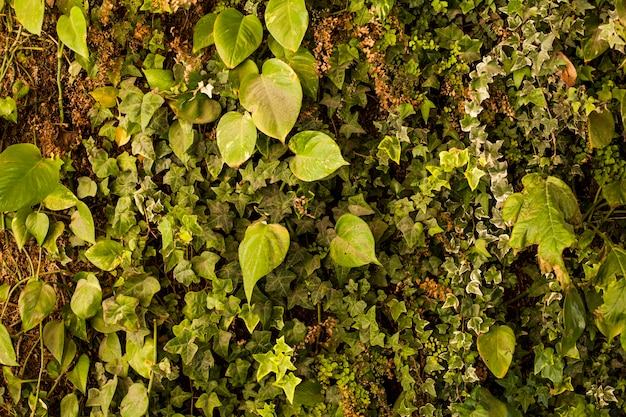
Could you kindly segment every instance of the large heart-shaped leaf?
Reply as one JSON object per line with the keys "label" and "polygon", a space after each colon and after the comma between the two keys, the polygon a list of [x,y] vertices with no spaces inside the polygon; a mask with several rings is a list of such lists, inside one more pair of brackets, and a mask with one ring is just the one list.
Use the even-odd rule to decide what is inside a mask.
{"label": "large heart-shaped leaf", "polygon": [[60,164],[55,161],[42,158],[39,149],[31,144],[18,144],[7,147],[0,155],[0,212],[15,211],[23,207],[30,206],[38,203],[55,190],[59,181]]}
{"label": "large heart-shaped leaf", "polygon": [[90,262],[99,268],[106,271],[110,271],[116,268],[121,262],[121,258],[123,251],[123,247],[119,242],[111,240],[106,240],[98,242],[86,251],[85,255]]}
{"label": "large heart-shaped leaf", "polygon": [[254,151],[257,138],[257,130],[249,113],[242,114],[237,112],[230,112],[222,116],[217,126],[217,130],[216,134],[218,147],[226,163],[233,168],[237,168],[244,162],[250,158]]}
{"label": "large heart-shaped leaf", "polygon": [[215,44],[214,37],[214,27],[217,16],[218,15],[214,13],[210,13],[203,16],[196,24],[194,28],[193,39],[193,51],[196,52],[211,45]]}
{"label": "large heart-shaped leaf", "polygon": [[267,4],[265,12],[265,19],[267,28],[271,35],[285,48],[293,52],[297,51],[307,30],[308,24],[308,14],[304,0],[270,0]]}
{"label": "large heart-shaped leaf", "polygon": [[490,371],[498,378],[503,378],[506,374],[510,366],[515,348],[516,342],[514,333],[512,329],[505,325],[500,326],[492,326],[488,332],[478,336],[477,343],[478,352]]}
{"label": "large heart-shaped leaf", "polygon": [[250,56],[261,44],[263,36],[263,28],[259,19],[254,15],[248,15],[244,17],[242,13],[233,8],[228,8],[219,14],[215,21],[213,30],[215,46],[220,57],[228,68],[233,68]]}
{"label": "large heart-shaped leaf", "polygon": [[253,122],[258,129],[270,137],[276,138],[284,142],[288,134],[295,124],[300,111],[302,100],[302,88],[296,74],[289,65],[278,59],[273,58],[266,61],[262,68],[262,74],[253,74],[246,77],[242,82],[240,88],[240,99],[243,106],[252,113]]}
{"label": "large heart-shaped leaf", "polygon": [[588,130],[589,140],[592,147],[600,149],[610,144],[615,133],[615,122],[611,111],[607,110],[600,111],[595,109],[588,117]]}
{"label": "large heart-shaped leaf", "polygon": [[305,131],[297,134],[289,141],[289,149],[297,155],[290,162],[290,167],[295,176],[302,181],[315,181],[326,177],[334,172],[340,167],[348,164],[343,158],[339,147],[333,139],[324,133],[315,131]]}
{"label": "large heart-shaped leaf", "polygon": [[96,315],[101,306],[102,298],[102,289],[96,276],[92,273],[87,273],[83,279],[79,279],[77,283],[76,288],[72,296],[70,304],[71,309],[77,317],[84,319],[90,318]]}
{"label": "large heart-shaped leaf", "polygon": [[371,263],[381,265],[375,254],[375,240],[369,227],[365,221],[355,215],[347,213],[341,216],[336,223],[335,230],[337,235],[332,241],[330,247],[330,254],[333,260],[339,265],[350,268],[362,266]]}
{"label": "large heart-shaped leaf", "polygon": [[16,353],[12,343],[10,335],[4,325],[0,322],[0,364],[8,366],[19,366],[19,364],[16,360]]}
{"label": "large heart-shaped leaf", "polygon": [[64,15],[60,16],[57,22],[56,29],[59,38],[69,49],[87,59],[89,58],[89,52],[86,41],[87,23],[84,15],[82,11],[79,7],[75,6],[70,10],[70,16]]}
{"label": "large heart-shaped leaf", "polygon": [[43,23],[45,7],[44,0],[17,0],[12,3],[15,10],[16,17],[23,27],[33,34],[40,35]]}
{"label": "large heart-shaped leaf", "polygon": [[38,280],[34,280],[27,283],[22,291],[18,300],[18,308],[22,322],[22,326],[25,332],[32,329],[51,313],[56,302],[56,293],[53,287],[42,281]]}
{"label": "large heart-shaped leaf", "polygon": [[289,233],[286,228],[278,224],[267,224],[263,222],[258,222],[249,226],[246,230],[244,238],[240,245],[238,250],[240,266],[242,271],[244,288],[248,302],[250,302],[253,290],[258,280],[273,270],[282,263],[287,253],[290,242],[290,238]]}
{"label": "large heart-shaped leaf", "polygon": [[316,72],[316,68],[317,62],[314,56],[305,48],[301,47],[295,54],[288,53],[282,59],[289,64],[291,68],[295,71],[301,83],[304,94],[314,99],[317,99],[317,95],[319,83],[319,77]]}

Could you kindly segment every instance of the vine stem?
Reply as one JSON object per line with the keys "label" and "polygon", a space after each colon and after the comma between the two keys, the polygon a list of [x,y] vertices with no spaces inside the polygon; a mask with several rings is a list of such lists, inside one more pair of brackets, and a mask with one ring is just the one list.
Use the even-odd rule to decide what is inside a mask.
{"label": "vine stem", "polygon": [[42,377],[43,373],[44,365],[44,350],[43,331],[43,327],[42,323],[39,323],[40,360],[40,367],[38,377],[34,405],[30,415],[32,417],[36,415],[38,400],[39,402],[39,397]]}
{"label": "vine stem", "polygon": [[59,111],[60,121],[60,125],[64,125],[64,116],[63,99],[61,79],[61,75],[63,52],[63,43],[59,39],[58,43],[57,58],[57,77],[58,99]]}

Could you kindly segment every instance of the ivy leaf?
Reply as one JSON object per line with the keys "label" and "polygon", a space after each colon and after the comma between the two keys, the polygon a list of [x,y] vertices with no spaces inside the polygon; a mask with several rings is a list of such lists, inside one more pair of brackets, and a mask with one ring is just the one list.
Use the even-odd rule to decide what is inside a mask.
{"label": "ivy leaf", "polygon": [[308,24],[308,14],[304,0],[270,0],[267,4],[265,12],[265,18],[267,29],[280,45],[293,52],[297,51],[307,30]]}
{"label": "ivy leaf", "polygon": [[122,294],[119,294],[114,297],[106,299],[102,304],[104,322],[108,325],[118,325],[126,330],[130,332],[138,331],[140,327],[139,318],[136,312],[136,308],[139,304],[139,300],[136,298],[127,296]]}
{"label": "ivy leaf", "polygon": [[7,147],[0,155],[0,212],[15,211],[27,206],[31,206],[40,202],[57,188],[59,180],[60,163],[52,160],[43,158],[38,148],[31,144],[18,144]]}
{"label": "ivy leaf", "polygon": [[367,223],[359,217],[349,213],[341,216],[338,220],[335,227],[337,235],[332,241],[330,247],[330,254],[332,259],[341,266],[350,268],[362,266],[371,263],[381,265],[375,254],[375,241],[371,231]]}
{"label": "ivy leaf", "polygon": [[10,335],[4,324],[0,323],[0,364],[8,366],[19,366],[19,363],[15,360],[17,359]]}
{"label": "ivy leaf", "polygon": [[140,119],[140,123],[142,131],[144,131],[155,113],[161,106],[165,101],[163,97],[158,94],[152,92],[148,92],[143,96],[141,106]]}
{"label": "ivy leaf", "polygon": [[284,143],[287,136],[295,124],[300,111],[302,100],[302,88],[297,75],[289,65],[278,59],[272,58],[263,63],[262,74],[250,74],[242,82],[240,88],[240,101],[245,108],[252,113],[252,118],[256,127],[268,136],[278,139]]}
{"label": "ivy leaf", "polygon": [[85,255],[90,262],[100,269],[106,271],[111,271],[121,264],[122,256],[124,250],[122,245],[119,242],[111,240],[104,240],[98,242],[86,251]]}
{"label": "ivy leaf", "polygon": [[79,7],[75,6],[71,8],[69,16],[65,15],[60,16],[57,22],[56,28],[59,39],[62,42],[71,50],[86,59],[89,59],[89,51],[87,45],[87,23],[82,10]]}
{"label": "ivy leaf", "polygon": [[248,302],[250,302],[253,290],[258,280],[270,272],[283,262],[289,248],[290,240],[289,233],[286,228],[278,224],[267,224],[263,222],[258,222],[249,226],[246,230],[244,238],[240,245],[238,250],[243,279],[244,288]]}
{"label": "ivy leaf", "polygon": [[24,331],[28,331],[37,325],[53,311],[56,300],[56,293],[53,287],[43,281],[37,280],[32,280],[26,284],[20,295],[18,302],[18,308]]}
{"label": "ivy leaf", "polygon": [[501,326],[492,326],[488,332],[479,335],[477,341],[477,346],[479,354],[491,372],[498,378],[503,378],[506,374],[511,363],[516,344],[514,332],[510,327],[503,325]]}
{"label": "ivy leaf", "polygon": [[317,181],[330,175],[340,167],[349,164],[343,158],[339,147],[333,139],[324,133],[315,131],[304,131],[295,135],[289,142],[289,148],[296,156],[291,160],[289,165],[291,170],[297,178],[303,181]]}
{"label": "ivy leaf", "polygon": [[40,36],[44,18],[45,4],[43,0],[18,0],[13,2],[13,6],[15,10],[16,17],[23,27],[33,34]]}
{"label": "ivy leaf", "polygon": [[217,16],[218,15],[214,13],[210,13],[203,16],[196,24],[194,28],[193,39],[193,51],[196,52],[211,45],[215,44],[214,35],[214,27]]}
{"label": "ivy leaf", "polygon": [[569,187],[560,179],[550,176],[544,181],[538,174],[534,173],[525,176],[522,180],[524,187],[523,193],[517,193],[508,197],[505,203],[503,211],[503,220],[514,224],[509,243],[512,248],[521,250],[531,245],[537,244],[542,269],[547,272],[554,268],[558,278],[563,281],[562,285],[570,281],[564,275],[565,267],[562,257],[563,250],[573,244],[575,240],[572,224],[580,222],[581,216],[576,198]]}
{"label": "ivy leaf", "polygon": [[120,413],[122,417],[141,417],[145,415],[149,406],[149,396],[147,388],[141,383],[134,383],[129,388],[127,393],[122,400],[120,406]]}
{"label": "ivy leaf", "polygon": [[400,162],[401,147],[399,139],[395,135],[393,136],[386,135],[383,139],[378,145],[378,149],[385,151],[388,157],[397,164],[401,163]]}
{"label": "ivy leaf", "polygon": [[183,328],[182,333],[167,342],[163,348],[167,352],[180,355],[184,364],[190,364],[199,348],[195,341],[196,337],[189,328]]}
{"label": "ivy leaf", "polygon": [[276,380],[272,385],[282,388],[290,404],[293,404],[294,396],[296,388],[302,380],[301,378],[295,376],[294,373],[290,373],[285,376],[279,380]]}
{"label": "ivy leaf", "polygon": [[604,53],[609,47],[609,42],[605,39],[602,38],[602,30],[598,27],[593,33],[591,37],[584,43],[583,48],[583,57],[586,63],[598,57]]}
{"label": "ivy leaf", "polygon": [[69,226],[73,233],[79,238],[87,242],[94,244],[96,243],[95,236],[95,224],[91,212],[86,204],[77,199],[76,204],[77,210],[72,213],[71,217],[71,221]]}
{"label": "ivy leaf", "polygon": [[84,279],[79,279],[71,299],[70,304],[71,309],[77,317],[84,319],[88,319],[96,315],[101,307],[102,297],[102,289],[96,276],[92,273],[87,273]]}
{"label": "ivy leaf", "polygon": [[205,416],[213,416],[213,410],[216,408],[221,406],[222,404],[216,392],[211,392],[210,394],[205,392],[204,394],[203,392],[195,403],[195,407],[203,410]]}
{"label": "ivy leaf", "polygon": [[263,36],[263,27],[259,19],[254,15],[248,15],[244,17],[242,13],[233,8],[228,8],[220,13],[217,17],[214,24],[214,39],[216,48],[219,55],[222,60],[229,69],[233,68],[250,56],[261,44]]}
{"label": "ivy leaf", "polygon": [[217,127],[216,135],[218,148],[227,165],[233,168],[237,169],[243,162],[247,161],[254,152],[257,139],[257,130],[248,111],[243,114],[234,111],[225,114],[221,117]]}
{"label": "ivy leaf", "polygon": [[588,117],[588,130],[589,140],[592,147],[600,149],[608,146],[611,142],[615,133],[615,122],[611,111],[607,110],[600,111],[595,109]]}

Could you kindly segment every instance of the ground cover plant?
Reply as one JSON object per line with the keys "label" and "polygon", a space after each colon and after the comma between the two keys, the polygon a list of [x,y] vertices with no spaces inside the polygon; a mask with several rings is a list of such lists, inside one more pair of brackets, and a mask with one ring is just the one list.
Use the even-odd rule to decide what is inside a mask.
{"label": "ground cover plant", "polygon": [[626,3],[622,1],[386,0],[314,1],[294,0],[245,1],[143,0],[72,1],[0,0],[0,222],[2,247],[0,277],[0,414],[10,416],[474,416],[618,416],[626,414],[626,250],[625,246],[626,164],[624,160]]}

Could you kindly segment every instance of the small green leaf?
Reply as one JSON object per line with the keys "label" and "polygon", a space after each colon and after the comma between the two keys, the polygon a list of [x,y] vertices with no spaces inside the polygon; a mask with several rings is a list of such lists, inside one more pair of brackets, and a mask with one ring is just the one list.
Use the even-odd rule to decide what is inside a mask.
{"label": "small green leaf", "polygon": [[139,300],[136,298],[127,296],[122,294],[118,294],[105,300],[102,304],[103,318],[106,325],[118,325],[126,330],[130,332],[138,331],[140,327],[139,318],[137,314],[136,309],[139,304]]}
{"label": "small green leaf", "polygon": [[295,124],[300,111],[302,100],[302,88],[297,75],[289,65],[278,59],[273,58],[264,62],[262,69],[262,74],[253,74],[246,77],[242,82],[240,88],[240,101],[245,108],[252,113],[253,122],[258,129],[267,135],[280,140],[284,143],[287,136]]}
{"label": "small green leaf", "polygon": [[165,101],[163,97],[158,94],[151,92],[149,92],[144,95],[142,100],[140,118],[142,131],[145,130],[156,111],[158,110]]}
{"label": "small green leaf", "polygon": [[61,417],[79,417],[79,403],[75,393],[70,393],[65,395],[61,401],[60,405]]}
{"label": "small green leaf", "polygon": [[121,257],[124,251],[123,247],[119,242],[110,240],[104,240],[98,242],[86,251],[85,255],[90,262],[100,269],[107,271],[111,271],[121,264]]}
{"label": "small green leaf", "polygon": [[12,97],[7,97],[3,98],[0,98],[0,117],[1,117],[14,123],[17,123],[17,117],[18,113],[17,110],[17,105],[15,101]]}
{"label": "small green leaf", "polygon": [[52,254],[58,254],[59,252],[56,242],[57,240],[62,234],[65,229],[65,225],[62,221],[58,221],[53,224],[48,233],[45,240],[42,245],[42,247]]}
{"label": "small green leaf", "polygon": [[566,353],[571,349],[575,347],[578,339],[582,334],[586,326],[585,314],[586,314],[583,302],[576,288],[572,286],[566,291],[563,309],[564,318],[563,323],[564,327],[562,339],[562,351],[564,355]]}
{"label": "small green leaf", "polygon": [[77,199],[76,204],[77,210],[74,211],[71,216],[71,221],[69,227],[77,237],[87,242],[94,244],[96,243],[95,236],[95,224],[91,212],[86,204]]}
{"label": "small green leaf", "polygon": [[585,62],[588,62],[598,57],[604,53],[609,47],[609,42],[605,39],[602,38],[602,30],[598,27],[593,33],[591,37],[584,43],[582,52]]}
{"label": "small green leaf", "polygon": [[65,336],[65,327],[63,323],[59,321],[50,321],[44,326],[43,335],[44,344],[56,360],[60,363],[62,363],[64,350]]}
{"label": "small green leaf", "polygon": [[34,236],[37,241],[38,245],[42,245],[46,236],[48,232],[49,226],[49,220],[48,216],[44,213],[36,212],[31,212],[26,219],[26,228],[29,233]]}
{"label": "small green leaf", "polygon": [[600,111],[595,109],[588,117],[588,130],[589,140],[592,147],[600,149],[608,146],[611,142],[615,133],[615,123],[611,111],[607,110]]}
{"label": "small green leaf", "polygon": [[84,279],[79,279],[71,299],[70,305],[71,309],[78,318],[87,319],[95,316],[101,307],[102,297],[102,289],[96,276],[92,273],[87,273]]}
{"label": "small green leaf", "polygon": [[343,158],[339,147],[333,139],[327,135],[323,133],[315,131],[303,131],[295,135],[289,142],[289,149],[296,155],[290,162],[290,168],[296,177],[303,181],[314,181],[322,179],[333,173],[340,167],[348,164]]}
{"label": "small green leaf", "polygon": [[216,392],[211,392],[210,394],[205,392],[201,394],[199,398],[196,401],[194,405],[195,407],[203,410],[205,416],[214,416],[213,410],[216,408],[221,406],[222,404]]}
{"label": "small green leaf", "polygon": [[80,391],[84,394],[86,393],[87,383],[88,376],[89,372],[90,363],[89,358],[86,354],[82,354],[79,358],[75,366],[71,371],[67,373],[67,377],[70,382]]}
{"label": "small green leaf", "polygon": [[214,27],[217,16],[218,15],[214,13],[210,13],[203,16],[196,24],[194,28],[193,39],[193,51],[196,52],[202,49],[214,44],[215,42],[213,32],[214,34]]}
{"label": "small green leaf", "polygon": [[29,215],[34,211],[29,207],[25,207],[15,213],[15,215],[11,223],[11,229],[13,233],[15,240],[19,250],[21,251],[28,240],[31,234],[27,231],[26,221]]}
{"label": "small green leaf", "polygon": [[17,359],[10,335],[4,324],[0,323],[0,364],[8,366],[19,366],[19,363],[15,360]]}
{"label": "small green leaf", "polygon": [[183,120],[176,120],[170,127],[168,135],[170,146],[174,152],[175,155],[185,163],[189,160],[189,156],[186,151],[190,148],[194,140],[194,133],[193,126],[190,122]]}
{"label": "small green leaf", "polygon": [[201,93],[194,95],[191,93],[185,93],[168,102],[169,105],[178,117],[190,123],[203,124],[214,122],[218,118],[221,113],[222,109],[219,103],[215,100],[210,99],[206,95]]}
{"label": "small green leaf", "polygon": [[52,160],[42,158],[39,150],[36,146],[29,144],[17,144],[7,147],[0,155],[0,212],[15,211],[27,206],[31,206],[40,202],[57,188],[59,180],[60,163]]}
{"label": "small green leaf", "polygon": [[122,400],[120,406],[120,411],[121,417],[143,417],[147,412],[149,404],[149,398],[148,391],[143,383],[135,383],[130,386],[126,395]]}
{"label": "small green leaf", "polygon": [[42,202],[45,207],[50,210],[57,211],[64,210],[75,206],[77,199],[76,197],[68,188],[61,184],[58,184],[52,193],[45,197]]}
{"label": "small green leaf", "polygon": [[290,238],[289,233],[286,228],[278,224],[267,224],[263,222],[258,222],[249,226],[246,230],[244,238],[239,247],[239,262],[241,266],[244,288],[248,302],[250,302],[253,290],[258,280],[273,270],[282,263],[287,253],[290,242]]}
{"label": "small green leaf", "polygon": [[478,352],[490,371],[498,378],[503,378],[506,374],[511,363],[516,343],[514,332],[511,328],[505,325],[499,326],[492,326],[488,332],[479,335],[477,341]]}
{"label": "small green leaf", "polygon": [[283,389],[284,392],[290,404],[293,404],[295,391],[298,384],[303,380],[300,378],[295,376],[294,373],[290,373],[281,379],[274,382],[273,385]]}
{"label": "small green leaf", "polygon": [[385,151],[389,158],[397,164],[401,163],[400,162],[401,147],[399,139],[395,135],[393,136],[386,135],[383,139],[378,145],[378,149]]}
{"label": "small green leaf", "polygon": [[117,104],[117,98],[119,94],[118,88],[111,86],[107,86],[101,87],[95,89],[89,93],[99,104],[106,108],[114,108]]}
{"label": "small green leaf", "polygon": [[43,281],[37,280],[32,280],[27,283],[20,295],[18,302],[18,308],[22,322],[23,331],[28,331],[37,325],[53,311],[56,300],[56,293],[53,287]]}
{"label": "small green leaf", "polygon": [[337,235],[332,241],[330,247],[330,254],[333,260],[341,266],[350,268],[362,266],[371,263],[381,265],[375,254],[375,241],[371,231],[367,223],[357,216],[350,214],[344,214],[338,220],[335,227]]}
{"label": "small green leaf", "polygon": [[71,8],[69,16],[65,15],[60,16],[57,22],[56,28],[59,39],[62,42],[71,50],[86,59],[89,59],[89,51],[87,45],[87,23],[84,15],[82,11],[79,7],[75,6]]}
{"label": "small green leaf", "polygon": [[[167,91],[171,89],[176,83],[172,70],[160,69],[144,69],[143,71],[147,81],[151,89],[157,89],[160,91]],[[163,103],[161,102],[157,108]]]}
{"label": "small green leaf", "polygon": [[293,52],[297,51],[307,30],[308,24],[308,14],[304,0],[270,0],[267,4],[265,12],[265,18],[267,29],[280,45]]}
{"label": "small green leaf", "polygon": [[236,169],[244,162],[250,158],[254,151],[257,139],[257,130],[249,113],[242,114],[237,112],[229,112],[222,116],[217,126],[216,136],[218,148],[227,165]]}
{"label": "small green leaf", "polygon": [[254,15],[248,15],[244,17],[242,13],[233,8],[228,8],[220,13],[217,17],[214,24],[214,40],[217,51],[222,60],[228,68],[233,68],[250,56],[261,44],[263,36],[263,28],[259,19]]}
{"label": "small green leaf", "polygon": [[40,36],[44,18],[45,4],[43,0],[15,0],[13,5],[17,19],[22,25],[26,29],[33,34]]}

